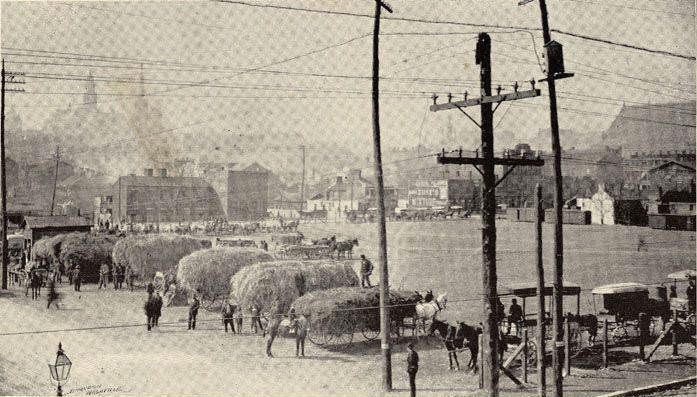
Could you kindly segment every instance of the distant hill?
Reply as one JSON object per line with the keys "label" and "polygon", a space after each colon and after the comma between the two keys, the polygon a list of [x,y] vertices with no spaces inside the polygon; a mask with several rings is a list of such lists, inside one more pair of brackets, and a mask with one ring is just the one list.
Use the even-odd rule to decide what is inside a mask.
{"label": "distant hill", "polygon": [[683,102],[624,106],[609,128],[602,135],[603,144],[612,147],[622,147],[624,157],[633,152],[667,151],[684,150],[690,148],[695,149],[695,101]]}

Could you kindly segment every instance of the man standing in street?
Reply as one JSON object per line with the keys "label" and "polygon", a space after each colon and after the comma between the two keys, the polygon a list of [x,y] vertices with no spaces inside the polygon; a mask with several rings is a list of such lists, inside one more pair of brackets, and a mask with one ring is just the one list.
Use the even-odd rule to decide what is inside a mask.
{"label": "man standing in street", "polygon": [[409,375],[410,389],[411,393],[411,397],[415,397],[416,389],[415,380],[418,369],[419,358],[417,352],[415,351],[414,344],[410,342],[407,346],[408,347],[407,366],[407,371]]}
{"label": "man standing in street", "polygon": [[233,318],[234,320],[235,307],[231,304],[229,300],[225,300],[221,311],[222,321],[224,325],[225,332],[228,333],[228,324],[232,332],[232,333],[236,333]]}
{"label": "man standing in street", "polygon": [[100,289],[100,291],[103,285],[106,290],[107,286],[109,273],[109,266],[105,263],[104,263],[100,266],[99,275],[99,284],[98,289]]}
{"label": "man standing in street", "polygon": [[368,288],[372,287],[370,280],[370,275],[372,274],[373,266],[371,262],[364,256],[366,255],[361,255],[361,286],[364,288]]}
{"label": "man standing in street", "polygon": [[193,300],[193,301],[189,309],[188,328],[190,330],[195,330],[196,324],[196,319],[198,312],[198,311],[200,304],[197,296],[194,293]]}
{"label": "man standing in street", "polygon": [[161,311],[163,304],[163,300],[159,292],[156,292],[154,296],[154,314],[154,326],[160,327],[159,326],[159,319],[161,316]]}
{"label": "man standing in street", "polygon": [[154,310],[155,302],[153,296],[150,292],[144,306],[144,310],[146,315],[147,321],[147,331],[151,331],[154,324]]}
{"label": "man standing in street", "polygon": [[511,305],[509,308],[508,324],[507,329],[507,335],[509,335],[511,331],[511,327],[514,323],[516,327],[516,336],[520,336],[521,323],[523,320],[523,314],[522,307],[517,304],[517,299],[513,298]]}
{"label": "man standing in street", "polygon": [[81,269],[79,264],[76,264],[73,269],[73,274],[72,276],[74,285],[74,289],[76,292],[80,292],[82,278]]}

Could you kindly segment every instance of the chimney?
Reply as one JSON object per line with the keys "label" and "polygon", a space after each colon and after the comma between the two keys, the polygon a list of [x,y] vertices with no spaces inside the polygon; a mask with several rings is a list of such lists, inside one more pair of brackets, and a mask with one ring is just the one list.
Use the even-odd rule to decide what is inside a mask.
{"label": "chimney", "polygon": [[160,176],[163,177],[167,177],[167,169],[164,168],[159,170],[160,172]]}
{"label": "chimney", "polygon": [[151,168],[146,168],[144,171],[144,176],[153,176],[153,169]]}

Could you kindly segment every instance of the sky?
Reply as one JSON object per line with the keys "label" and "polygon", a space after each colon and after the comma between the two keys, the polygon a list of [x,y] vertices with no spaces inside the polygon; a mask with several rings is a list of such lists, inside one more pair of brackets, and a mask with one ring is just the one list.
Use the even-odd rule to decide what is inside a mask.
{"label": "sky", "polygon": [[[371,93],[372,18],[283,10],[217,2],[134,2],[0,2],[2,52],[9,70],[26,72],[25,93],[8,96],[8,111],[20,117],[24,129],[43,129],[61,133],[52,122],[56,115],[81,106],[88,74],[95,76],[100,110],[118,112],[133,106],[139,86],[133,83],[142,71],[149,102],[162,113],[161,127],[177,155],[209,156],[212,146],[261,145],[276,157],[297,156],[297,145],[306,145],[312,154],[330,147],[372,155]],[[478,127],[459,113],[427,111],[434,91],[442,102],[449,91],[458,99],[466,91],[477,96],[479,70],[473,59],[477,32],[486,31],[491,34],[493,82],[508,92],[516,80],[527,90],[531,78],[543,78],[539,4],[535,1],[519,7],[516,0],[458,1],[420,1],[392,0],[390,17],[498,25],[500,29],[388,20],[382,20],[380,43],[382,144],[386,147],[408,147],[420,145],[475,148],[479,139]],[[623,105],[695,101],[695,61],[640,51],[553,33],[553,38],[563,44],[566,70],[577,75],[558,82],[560,128],[594,139],[608,127]],[[560,0],[548,2],[551,28],[638,46],[695,56],[694,2],[685,0],[630,1]],[[502,104],[494,116],[498,148],[533,139],[541,129],[550,128],[545,83],[537,83],[544,96]],[[368,0],[337,1],[249,0],[254,4],[270,4],[372,15],[375,2]],[[122,138],[125,126],[94,131],[95,141],[107,145]],[[477,108],[469,112],[478,119]]]}

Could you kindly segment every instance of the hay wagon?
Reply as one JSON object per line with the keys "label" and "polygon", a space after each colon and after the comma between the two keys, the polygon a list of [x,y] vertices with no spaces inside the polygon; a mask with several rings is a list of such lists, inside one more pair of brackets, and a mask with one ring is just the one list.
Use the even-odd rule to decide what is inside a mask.
{"label": "hay wagon", "polygon": [[[330,344],[347,346],[352,343],[356,334],[360,334],[365,341],[370,341],[376,339],[380,332],[379,299],[379,291],[375,288],[343,287],[319,291],[302,296],[295,301],[294,306],[298,312],[306,315],[310,321],[311,325],[308,337],[312,343],[320,346]],[[394,334],[399,335],[397,324],[401,324],[404,318],[413,316],[415,312],[415,306],[418,300],[412,293],[401,291],[390,291],[391,316],[393,325],[392,329]]]}
{"label": "hay wagon", "polygon": [[286,259],[323,259],[330,258],[331,252],[330,246],[322,245],[291,245],[281,247],[278,252],[280,256]]}
{"label": "hay wagon", "polygon": [[[504,286],[499,294],[522,299],[521,305],[523,314],[523,321],[518,324],[510,324],[512,330],[516,330],[516,336],[508,334],[509,324],[506,316],[499,324],[500,329],[505,337],[504,342],[511,344],[521,344],[522,329],[527,330],[529,335],[526,361],[533,366],[537,361],[537,348],[535,337],[538,325],[537,313],[527,313],[526,308],[527,299],[532,298],[537,306],[537,283],[521,283]],[[552,320],[550,313],[546,311],[546,307],[552,307],[553,302],[551,298],[553,293],[553,285],[546,284],[543,293],[545,300],[545,346],[546,351],[551,351],[554,338],[554,331],[552,327]],[[582,335],[585,330],[577,321],[569,321],[569,345],[572,352],[580,350],[582,343]],[[580,313],[580,299],[581,287],[575,284],[563,283],[562,296],[576,296],[576,318]]]}

